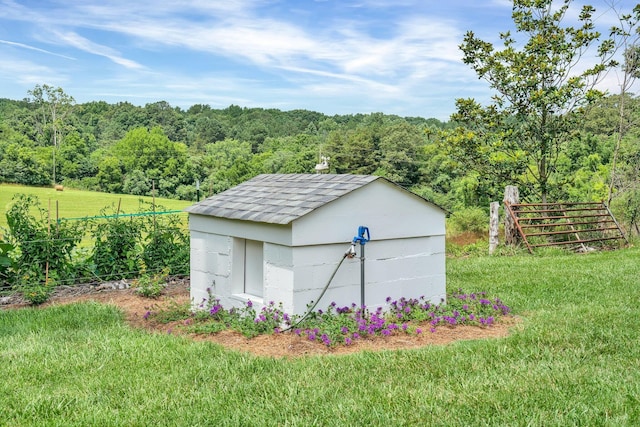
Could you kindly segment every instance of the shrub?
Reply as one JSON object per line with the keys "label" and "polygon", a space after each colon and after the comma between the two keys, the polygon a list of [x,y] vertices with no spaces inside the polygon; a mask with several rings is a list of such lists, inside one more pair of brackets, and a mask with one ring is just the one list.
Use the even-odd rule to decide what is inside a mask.
{"label": "shrub", "polygon": [[151,275],[147,274],[143,269],[142,273],[139,278],[134,280],[132,284],[138,294],[144,297],[151,298],[159,298],[166,286],[168,274],[168,268],[164,268],[161,272]]}
{"label": "shrub", "polygon": [[[46,210],[40,207],[38,197],[31,195],[19,194],[13,197],[13,202],[6,214],[9,229],[6,238],[15,248],[12,254],[14,261],[11,268],[4,272],[20,291],[26,285],[22,277],[29,277],[33,282],[44,283],[47,277],[54,277],[58,280],[73,283],[78,275],[73,262],[73,252],[84,234],[84,224],[79,222],[68,222],[62,221],[53,223],[45,218]],[[35,211],[38,217],[31,213]],[[5,254],[3,258],[9,255]]]}
{"label": "shrub", "polygon": [[481,207],[465,207],[453,213],[448,219],[447,224],[450,232],[455,234],[459,233],[468,232],[480,234],[488,232],[489,218],[488,214]]}
{"label": "shrub", "polygon": [[55,281],[51,279],[46,280],[43,282],[38,281],[36,277],[30,277],[28,273],[21,277],[21,282],[18,286],[22,293],[23,298],[32,305],[39,305],[47,301],[51,296],[56,285]]}
{"label": "shrub", "polygon": [[141,258],[149,271],[157,271],[168,267],[170,274],[189,274],[190,239],[182,224],[181,218],[176,214],[159,216],[144,216],[142,222],[144,239]]}
{"label": "shrub", "polygon": [[12,259],[10,253],[15,249],[13,245],[7,242],[0,241],[0,290],[2,290],[10,287],[10,271],[14,264]]}
{"label": "shrub", "polygon": [[92,236],[94,240],[94,246],[91,258],[96,275],[102,280],[111,280],[136,277],[139,257],[137,246],[140,240],[142,227],[140,219],[132,217],[127,218],[114,215],[105,215],[105,209],[101,213],[109,218],[92,223]]}

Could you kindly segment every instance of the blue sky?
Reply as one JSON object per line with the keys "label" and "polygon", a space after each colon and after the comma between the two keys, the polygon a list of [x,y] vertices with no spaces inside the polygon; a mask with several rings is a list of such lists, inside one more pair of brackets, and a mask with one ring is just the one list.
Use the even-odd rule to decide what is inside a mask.
{"label": "blue sky", "polygon": [[[163,100],[182,108],[197,104],[208,104],[215,108],[224,108],[232,104],[247,107],[275,108],[283,110],[304,109],[333,114],[380,112],[405,116],[434,117],[445,121],[453,111],[456,98],[472,97],[482,102],[490,101],[491,91],[461,59],[460,44],[466,31],[471,30],[486,41],[498,42],[499,32],[511,29],[511,2],[506,0],[269,0],[0,0],[0,98],[21,99],[38,83],[61,87],[79,103],[101,100],[111,103],[126,101],[139,105]],[[594,0],[596,23],[605,30],[616,22],[609,5],[628,12],[636,3],[630,0]],[[603,84],[606,89],[616,90],[616,77],[610,74]],[[576,16],[581,3],[575,1],[566,23]]]}

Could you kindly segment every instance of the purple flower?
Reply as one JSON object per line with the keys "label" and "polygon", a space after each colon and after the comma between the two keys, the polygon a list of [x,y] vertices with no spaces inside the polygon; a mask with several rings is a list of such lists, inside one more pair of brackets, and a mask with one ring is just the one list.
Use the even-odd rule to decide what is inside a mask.
{"label": "purple flower", "polygon": [[430,330],[431,333],[435,333],[436,332],[436,328],[435,327],[431,327]]}
{"label": "purple flower", "polygon": [[422,329],[418,328],[416,330],[416,334],[418,334],[418,335],[422,333]]}
{"label": "purple flower", "polygon": [[350,331],[349,330],[346,326],[342,326],[344,327],[341,327],[341,333],[346,334]]}
{"label": "purple flower", "polygon": [[247,307],[251,308],[253,305],[252,301],[250,300],[248,300],[246,304],[247,306]]}
{"label": "purple flower", "polygon": [[146,321],[151,314],[150,310],[149,312],[148,310],[143,316],[143,317]]}
{"label": "purple flower", "polygon": [[409,326],[405,323],[403,323],[401,327],[403,331],[406,331],[408,327]]}
{"label": "purple flower", "polygon": [[350,345],[352,344],[352,340],[348,337],[346,337],[344,341],[345,343],[345,345]]}

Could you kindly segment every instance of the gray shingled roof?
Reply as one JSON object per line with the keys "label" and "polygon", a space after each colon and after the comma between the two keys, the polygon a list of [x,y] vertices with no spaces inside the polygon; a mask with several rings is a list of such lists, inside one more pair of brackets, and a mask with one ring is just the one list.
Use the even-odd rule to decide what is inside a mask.
{"label": "gray shingled roof", "polygon": [[372,182],[381,178],[376,176],[340,174],[263,174],[230,189],[202,201],[185,209],[189,213],[225,218],[277,224],[288,224],[322,206]]}

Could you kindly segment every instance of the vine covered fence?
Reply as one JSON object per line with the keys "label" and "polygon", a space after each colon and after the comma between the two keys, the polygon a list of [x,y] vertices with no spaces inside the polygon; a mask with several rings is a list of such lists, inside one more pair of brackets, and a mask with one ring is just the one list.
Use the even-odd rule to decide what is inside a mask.
{"label": "vine covered fence", "polygon": [[75,218],[58,218],[40,206],[37,197],[22,194],[16,196],[6,213],[8,226],[0,238],[0,291],[49,292],[57,285],[68,285],[137,278],[147,274],[156,274],[163,272],[173,275],[185,275],[189,273],[189,239],[186,214],[181,211],[169,211],[157,206],[149,206],[141,202],[138,212],[130,213],[120,212],[119,206],[113,213],[103,209],[100,216]]}

